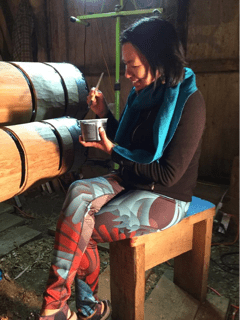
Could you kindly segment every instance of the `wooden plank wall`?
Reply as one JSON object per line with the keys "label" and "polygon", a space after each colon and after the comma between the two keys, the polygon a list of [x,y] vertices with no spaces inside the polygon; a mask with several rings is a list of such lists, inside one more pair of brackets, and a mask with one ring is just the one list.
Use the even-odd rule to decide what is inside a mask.
{"label": "wooden plank wall", "polygon": [[238,41],[238,23],[239,19],[238,0],[190,0],[188,26],[188,39],[187,56],[191,66],[196,73],[197,81],[198,86],[204,96],[207,108],[207,122],[204,137],[199,172],[200,177],[210,177],[216,181],[229,181],[233,159],[239,152],[239,143],[238,139],[239,135],[239,100]]}
{"label": "wooden plank wall", "polygon": [[[21,0],[0,0],[0,51],[2,59],[6,61],[11,60],[12,52],[12,31],[15,20],[18,13],[18,7]],[[45,0],[29,0],[30,5],[31,4],[33,11],[34,24],[37,35],[38,49],[38,61],[49,61],[48,56],[48,51],[47,47],[48,41],[47,29],[46,12],[46,7]]]}
{"label": "wooden plank wall", "polygon": [[0,56],[1,60],[5,60],[10,58],[12,54],[12,40],[11,36],[12,30],[13,20],[12,13],[10,9],[8,4],[2,0],[0,0]]}

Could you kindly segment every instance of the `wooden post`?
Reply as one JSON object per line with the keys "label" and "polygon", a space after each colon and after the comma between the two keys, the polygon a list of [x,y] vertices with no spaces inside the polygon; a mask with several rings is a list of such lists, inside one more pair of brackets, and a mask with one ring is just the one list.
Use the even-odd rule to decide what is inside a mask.
{"label": "wooden post", "polygon": [[184,290],[191,294],[195,298],[201,302],[205,300],[207,291],[207,282],[209,265],[211,249],[212,227],[213,223],[213,217],[210,217],[205,220],[198,222],[193,225],[193,246],[192,250],[182,254],[174,259],[174,283]]}
{"label": "wooden post", "polygon": [[230,192],[230,193],[231,213],[235,215],[240,219],[240,156],[238,156],[233,159],[232,171],[231,175]]}
{"label": "wooden post", "polygon": [[4,39],[6,43],[9,54],[10,55],[12,55],[12,42],[11,37],[9,33],[8,27],[6,21],[2,8],[0,6],[0,29],[4,38]]}
{"label": "wooden post", "polygon": [[113,320],[144,320],[144,311],[145,289],[145,246],[144,244],[134,247],[130,247],[130,243],[131,239],[127,239],[111,243],[110,244],[110,281],[111,289],[112,317]]}

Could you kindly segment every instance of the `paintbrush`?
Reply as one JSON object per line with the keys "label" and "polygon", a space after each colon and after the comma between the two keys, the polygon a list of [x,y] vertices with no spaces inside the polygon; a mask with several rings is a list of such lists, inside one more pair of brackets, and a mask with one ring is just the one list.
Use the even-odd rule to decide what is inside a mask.
{"label": "paintbrush", "polygon": [[[103,76],[104,74],[104,72],[102,72],[99,79],[97,84],[95,90],[98,90]],[[90,108],[92,103],[92,100],[91,100],[88,105],[88,108]]]}

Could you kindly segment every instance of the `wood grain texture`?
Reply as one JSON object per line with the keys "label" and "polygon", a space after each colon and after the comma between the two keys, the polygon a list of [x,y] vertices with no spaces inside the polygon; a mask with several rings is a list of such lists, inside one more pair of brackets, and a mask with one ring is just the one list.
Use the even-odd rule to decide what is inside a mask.
{"label": "wood grain texture", "polygon": [[24,151],[25,160],[26,166],[26,174],[24,183],[19,192],[20,193],[32,186],[35,182],[50,179],[57,176],[59,171],[59,147],[57,139],[53,131],[49,125],[44,123],[36,122],[26,124],[11,126],[6,126],[7,130],[11,131],[13,135],[17,138],[22,147]]}
{"label": "wood grain texture", "polygon": [[144,309],[145,287],[145,250],[144,245],[140,245],[134,249],[129,246],[129,239],[126,240],[110,243],[110,249],[111,287],[111,301],[113,309],[112,318],[114,320],[132,320],[136,319],[140,320],[144,320]]}
{"label": "wood grain texture", "polygon": [[232,71],[238,72],[239,68],[239,59],[209,59],[203,60],[205,59],[189,61],[189,67],[193,69],[195,73],[199,74],[200,73],[206,73],[227,72],[234,72]]}
{"label": "wood grain texture", "polygon": [[20,157],[19,151],[14,141],[4,130],[0,129],[0,175],[0,202],[10,198],[19,193],[22,174],[21,158]]}
{"label": "wood grain texture", "polygon": [[52,119],[48,120],[44,120],[44,122],[49,124],[54,128],[55,128],[61,143],[62,155],[58,154],[60,155],[58,156],[62,158],[58,160],[61,161],[61,167],[59,167],[59,170],[58,175],[61,175],[66,172],[72,167],[74,158],[74,149],[73,140],[71,135],[68,129],[64,123],[64,121],[59,121],[55,119]]}
{"label": "wood grain texture", "polygon": [[14,66],[7,62],[0,62],[0,121],[1,125],[5,125],[29,122],[31,118],[33,106],[32,105],[32,99],[30,89],[26,80],[24,76],[21,71]]}
{"label": "wood grain texture", "polygon": [[176,257],[174,260],[174,283],[200,301],[204,301],[206,297],[207,291],[207,284],[209,264],[210,258],[212,233],[213,217],[194,224],[193,235],[193,245],[192,250],[181,255]]}
{"label": "wood grain texture", "polygon": [[34,18],[37,42],[38,46],[37,51],[37,60],[38,62],[42,62],[49,61],[48,42],[49,41],[48,36],[48,27],[46,11],[46,1],[44,0],[29,0],[29,2],[32,7]]}
{"label": "wood grain texture", "polygon": [[0,28],[2,32],[3,37],[6,43],[8,50],[9,53],[12,54],[12,41],[8,28],[4,14],[2,9],[0,6]]}
{"label": "wood grain texture", "polygon": [[238,121],[239,117],[239,104],[238,100],[239,82],[239,77],[238,72],[222,72],[220,73],[205,73],[197,74],[197,86],[202,93],[206,104],[206,128],[203,136],[202,149],[199,167],[199,176],[204,177],[213,177],[216,179],[230,179],[231,168],[234,157],[239,153],[239,125]]}
{"label": "wood grain texture", "polygon": [[192,249],[192,245],[193,227],[188,222],[183,220],[180,226],[178,224],[167,229],[166,230],[138,237],[134,237],[131,241],[131,247],[137,247],[141,244],[145,244],[145,271],[155,266],[173,258],[179,255]]}
{"label": "wood grain texture", "polygon": [[49,39],[50,61],[53,62],[62,62],[67,61],[67,54],[66,47],[70,45],[67,42],[67,35],[66,28],[65,19],[64,0],[47,0],[47,19],[49,34]]}
{"label": "wood grain texture", "polygon": [[40,235],[41,234],[40,232],[25,226],[22,226],[12,230],[0,236],[0,257],[4,256],[5,255],[15,249],[15,248],[20,246],[29,241],[34,239]]}
{"label": "wood grain texture", "polygon": [[50,119],[52,118],[64,116],[65,108],[65,101],[64,90],[62,84],[61,79],[58,73],[50,66],[46,65],[42,63],[34,62],[11,62],[16,66],[22,70],[26,75],[29,81],[31,82],[34,93],[35,100],[36,106],[36,115],[35,120],[38,121],[45,119]]}
{"label": "wood grain texture", "polygon": [[38,121],[60,117],[67,115],[78,119],[82,119],[88,111],[87,102],[86,102],[88,93],[87,84],[83,74],[74,65],[67,63],[49,63],[27,62],[0,62],[0,117],[1,115],[0,123],[7,125],[26,123],[34,120]]}
{"label": "wood grain texture", "polygon": [[22,218],[18,216],[12,214],[6,213],[2,214],[0,214],[0,232],[2,232],[12,227],[20,224],[24,224],[25,220]]}
{"label": "wood grain texture", "polygon": [[239,56],[238,52],[239,40],[239,4],[237,0],[219,0],[207,1],[191,0],[189,6],[187,58],[191,66],[197,75],[197,84],[199,89],[203,94],[207,108],[207,122],[203,140],[199,169],[199,176],[203,179],[212,179],[217,182],[228,183],[230,180],[232,158],[238,154],[238,138],[239,132],[238,121],[239,117],[238,115],[239,103],[238,99],[239,87]]}
{"label": "wood grain texture", "polygon": [[188,46],[187,51],[189,60],[215,59],[238,58],[238,31],[239,13],[238,6],[239,4],[237,0],[214,0],[210,1],[206,0],[198,1],[200,0],[191,0],[189,7],[188,34]]}
{"label": "wood grain texture", "polygon": [[51,66],[60,75],[63,88],[67,91],[63,93],[66,94],[65,99],[65,110],[64,114],[68,116],[73,117],[77,119],[82,119],[88,111],[87,99],[88,93],[86,80],[80,70],[73,65],[69,63],[45,63]]}

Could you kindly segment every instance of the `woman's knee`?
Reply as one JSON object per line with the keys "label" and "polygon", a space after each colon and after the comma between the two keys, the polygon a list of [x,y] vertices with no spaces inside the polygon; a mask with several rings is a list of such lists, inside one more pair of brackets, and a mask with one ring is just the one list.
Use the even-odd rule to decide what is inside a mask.
{"label": "woman's knee", "polygon": [[92,196],[92,183],[91,179],[86,179],[82,180],[77,180],[70,184],[66,197],[66,202],[72,201],[74,199],[78,197],[79,198],[81,198],[81,195],[85,195],[84,194],[88,195],[88,199],[91,194]]}

